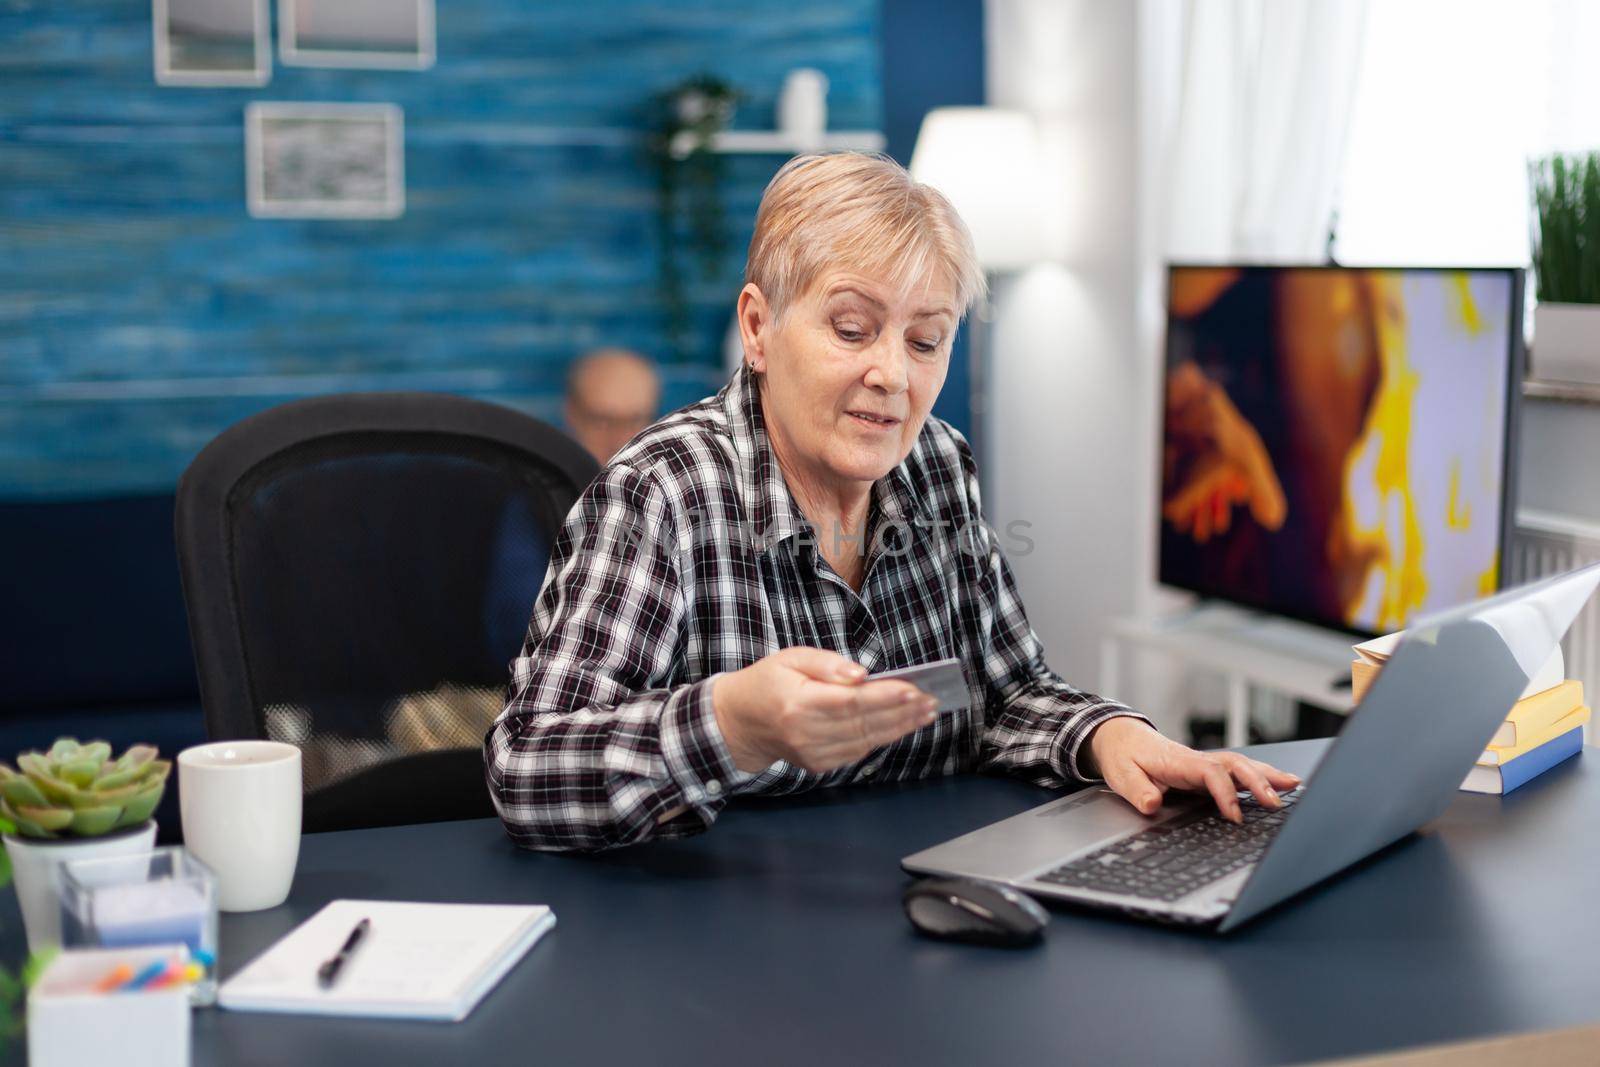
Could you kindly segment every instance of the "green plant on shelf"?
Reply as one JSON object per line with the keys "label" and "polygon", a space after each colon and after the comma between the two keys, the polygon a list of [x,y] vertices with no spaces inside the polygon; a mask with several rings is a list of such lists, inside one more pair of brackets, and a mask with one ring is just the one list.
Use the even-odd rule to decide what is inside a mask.
{"label": "green plant on shelf", "polygon": [[18,757],[16,769],[0,762],[0,815],[15,828],[16,835],[27,838],[96,837],[143,824],[151,817],[163,794],[171,763],[157,758],[157,749],[148,745],[133,745],[119,759],[111,760],[111,746],[102,740],[80,745],[75,738],[61,738],[46,753],[28,752]]}
{"label": "green plant on shelf", "polygon": [[725,169],[723,157],[712,148],[715,136],[729,124],[740,95],[728,82],[704,73],[676,85],[653,98],[649,150],[657,178],[657,226],[660,249],[659,294],[666,317],[666,333],[676,361],[690,361],[690,306],[680,246],[684,237],[703,278],[719,279],[731,244],[720,189]]}
{"label": "green plant on shelf", "polygon": [[1531,161],[1530,176],[1534,213],[1533,256],[1539,301],[1549,303],[1600,304],[1600,151],[1575,154],[1554,154]]}

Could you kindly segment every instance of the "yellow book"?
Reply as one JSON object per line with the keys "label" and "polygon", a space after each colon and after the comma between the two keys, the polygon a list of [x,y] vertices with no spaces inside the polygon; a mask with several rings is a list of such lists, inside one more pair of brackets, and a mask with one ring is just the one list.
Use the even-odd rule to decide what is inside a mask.
{"label": "yellow book", "polygon": [[1558,685],[1519,700],[1489,743],[1492,748],[1526,748],[1525,742],[1527,738],[1536,734],[1546,739],[1553,736],[1545,732],[1548,727],[1584,704],[1583,682],[1576,680],[1568,680]]}
{"label": "yellow book", "polygon": [[1591,715],[1589,707],[1581,706],[1535,733],[1527,733],[1526,740],[1514,746],[1489,746],[1476,761],[1479,766],[1495,766],[1507,763],[1547,742],[1589,722]]}

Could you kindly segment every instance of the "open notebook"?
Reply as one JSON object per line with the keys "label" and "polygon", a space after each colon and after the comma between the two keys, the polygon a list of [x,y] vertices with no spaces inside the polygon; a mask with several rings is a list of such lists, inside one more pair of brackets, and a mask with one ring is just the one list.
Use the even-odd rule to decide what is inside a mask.
{"label": "open notebook", "polygon": [[[555,914],[546,906],[412,903],[337,899],[272,946],[219,988],[218,1004],[234,1010],[405,1018],[458,1021],[466,1017],[493,986],[555,923]],[[370,929],[331,989],[320,989],[316,973],[321,962],[336,954],[355,925],[363,918],[370,919]]]}

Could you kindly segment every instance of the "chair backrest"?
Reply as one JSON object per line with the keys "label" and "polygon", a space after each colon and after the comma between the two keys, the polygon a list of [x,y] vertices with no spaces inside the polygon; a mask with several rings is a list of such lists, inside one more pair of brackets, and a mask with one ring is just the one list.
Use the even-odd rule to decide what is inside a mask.
{"label": "chair backrest", "polygon": [[557,530],[597,467],[591,457],[557,429],[506,407],[443,394],[380,393],[322,397],[286,403],[242,421],[221,434],[197,456],[179,483],[176,511],[177,546],[208,735],[214,739],[265,738],[297,744],[304,755],[306,831],[492,815],[482,772],[480,742],[503,701],[509,661],[518,653]]}

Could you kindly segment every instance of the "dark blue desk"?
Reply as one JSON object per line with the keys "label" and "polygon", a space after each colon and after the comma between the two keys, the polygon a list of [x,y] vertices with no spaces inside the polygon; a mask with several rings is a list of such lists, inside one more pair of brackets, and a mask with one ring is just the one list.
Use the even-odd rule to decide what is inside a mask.
{"label": "dark blue desk", "polygon": [[[915,937],[899,910],[900,856],[1043,801],[1047,793],[1021,783],[976,777],[838,792],[795,802],[742,802],[701,838],[589,858],[517,852],[491,820],[308,836],[290,903],[267,913],[225,917],[221,936],[226,975],[333,897],[550,903],[560,924],[462,1025],[298,1018],[206,1011],[195,1015],[196,1064],[492,1064],[949,1063],[1278,1063],[1600,1020],[1600,756],[1591,751],[1506,799],[1463,795],[1427,830],[1226,938],[1058,909],[1045,947],[1021,953],[929,942]],[[1323,742],[1261,748],[1264,758],[1303,772]],[[4,946],[15,957],[21,929],[10,903]]]}

